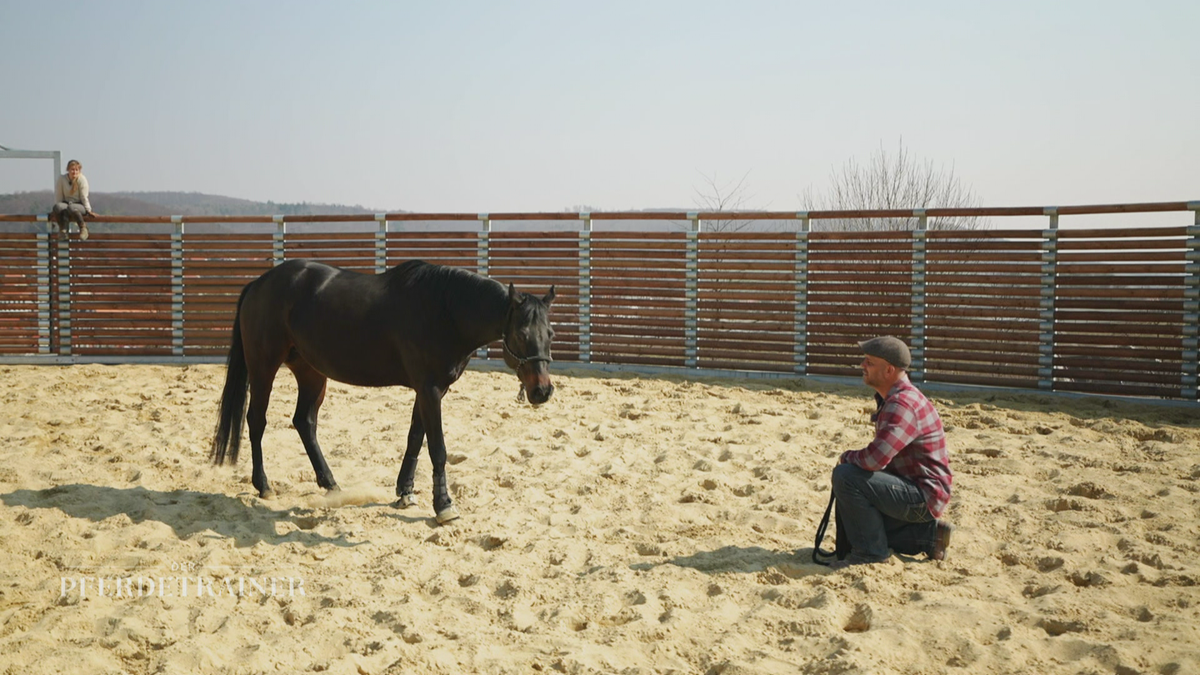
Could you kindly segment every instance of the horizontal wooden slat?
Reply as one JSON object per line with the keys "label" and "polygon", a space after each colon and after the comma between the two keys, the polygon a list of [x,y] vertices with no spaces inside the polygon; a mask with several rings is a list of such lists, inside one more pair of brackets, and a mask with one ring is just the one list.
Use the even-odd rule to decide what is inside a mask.
{"label": "horizontal wooden slat", "polygon": [[1017,377],[974,375],[961,374],[954,372],[936,372],[928,375],[926,379],[932,382],[941,382],[951,384],[959,384],[979,386],[1018,387],[1031,388],[1037,388],[1038,382],[1037,377]]}
{"label": "horizontal wooden slat", "polygon": [[860,376],[861,374],[855,367],[846,365],[841,365],[818,363],[811,363],[806,367],[806,372],[811,375],[819,375],[841,377],[851,377]]}
{"label": "horizontal wooden slat", "polygon": [[807,264],[807,270],[810,274],[832,272],[862,271],[868,269],[875,273],[911,274],[913,267],[912,262],[887,262],[872,264],[865,264],[859,261],[831,259],[825,260],[814,260],[810,259]]}
{"label": "horizontal wooden slat", "polygon": [[1182,387],[1116,384],[1107,383],[1055,381],[1053,390],[1074,392],[1091,393],[1114,396],[1151,396],[1180,397]]}
{"label": "horizontal wooden slat", "polygon": [[714,315],[702,314],[698,320],[697,335],[702,338],[717,338],[736,339],[746,335],[753,339],[786,340],[790,343],[796,338],[793,321],[788,320],[766,321],[759,317],[751,318],[748,314],[745,320],[729,320],[726,315]]}
{"label": "horizontal wooden slat", "polygon": [[1065,298],[1129,298],[1166,299],[1183,298],[1184,291],[1182,284],[1175,287],[1163,288],[1134,288],[1122,287],[1100,288],[1061,286],[1056,289],[1055,293],[1056,297]]}
{"label": "horizontal wooden slat", "polygon": [[927,255],[936,255],[940,258],[951,256],[958,251],[967,254],[983,251],[1020,251],[1024,252],[1041,250],[1042,244],[1040,238],[1030,241],[993,241],[983,240],[965,241],[961,240],[951,241],[929,238],[926,243]]}
{"label": "horizontal wooden slat", "polygon": [[[1147,311],[1105,311],[1071,310],[1059,308],[1056,312],[1056,319],[1063,325],[1058,328],[1062,330],[1072,329],[1071,324],[1077,324],[1074,328],[1078,329],[1078,324],[1094,323],[1103,326],[1110,326],[1116,323],[1150,326],[1169,325],[1183,325],[1186,316],[1182,313]],[[1128,326],[1122,325],[1120,331],[1128,330]]]}
{"label": "horizontal wooden slat", "polygon": [[1016,285],[980,286],[955,286],[940,284],[926,285],[926,294],[932,301],[933,295],[950,301],[963,296],[997,296],[1020,297],[1036,297],[1041,295],[1041,287]]}
{"label": "horizontal wooden slat", "polygon": [[1131,238],[1095,240],[1079,240],[1061,237],[1058,244],[1059,252],[1089,250],[1118,250],[1122,251],[1162,249],[1187,249],[1187,244],[1186,238],[1167,238],[1157,239],[1139,238],[1135,239]]}
{"label": "horizontal wooden slat", "polygon": [[1010,252],[988,253],[958,252],[951,253],[934,251],[927,253],[927,266],[935,264],[952,265],[970,264],[983,262],[1004,263],[1042,263],[1042,256],[1040,252]]}
{"label": "horizontal wooden slat", "polygon": [[1091,238],[1127,238],[1160,237],[1187,237],[1187,228],[1183,226],[1166,227],[1151,227],[1097,228],[1065,229],[1058,230],[1057,235],[1061,240]]}
{"label": "horizontal wooden slat", "polygon": [[998,354],[1016,354],[1037,355],[1039,351],[1039,343],[1029,339],[1000,343],[993,340],[983,340],[975,341],[967,339],[935,336],[926,338],[926,353],[937,351],[946,355],[953,353],[971,354],[967,360],[975,360],[979,358],[989,358]]}
{"label": "horizontal wooden slat", "polygon": [[1076,345],[1102,345],[1118,350],[1141,348],[1163,348],[1173,350],[1184,349],[1184,338],[1180,336],[1164,337],[1160,336],[1131,334],[1123,332],[1119,334],[1091,334],[1056,331],[1054,336],[1055,350],[1065,354],[1080,348]]}
{"label": "horizontal wooden slat", "polygon": [[[1002,310],[1008,313],[1015,309],[1038,308],[1040,299],[1036,296],[1016,297],[980,297],[964,295],[935,295],[927,297],[926,315],[936,315],[944,308],[948,309],[956,307],[991,308]],[[1026,316],[1021,314],[1006,314],[1012,316]],[[974,308],[973,313],[978,314],[980,310]]]}
{"label": "horizontal wooden slat", "polygon": [[1068,267],[1071,263],[1094,262],[1105,262],[1109,263],[1122,262],[1144,262],[1148,263],[1167,262],[1178,262],[1185,259],[1185,253],[1181,251],[1115,251],[1093,252],[1058,251],[1058,263]]}
{"label": "horizontal wooden slat", "polygon": [[1034,279],[1041,279],[1041,263],[1040,258],[1030,262],[998,263],[984,263],[976,261],[962,262],[926,261],[926,273],[950,276],[955,275],[971,276],[991,273],[1027,276]]}
{"label": "horizontal wooden slat", "polygon": [[1076,366],[1059,367],[1056,359],[1055,381],[1104,382],[1110,382],[1117,385],[1128,384],[1149,384],[1182,387],[1182,378],[1179,372],[1162,372],[1132,371],[1116,369],[1100,369]]}
{"label": "horizontal wooden slat", "polygon": [[684,365],[683,357],[651,357],[633,354],[594,352],[591,359],[594,363],[626,365],[661,366],[672,366],[676,367]]}
{"label": "horizontal wooden slat", "polygon": [[654,314],[639,316],[604,317],[599,320],[593,320],[592,335],[606,334],[621,335],[639,335],[651,328],[659,328],[666,329],[670,335],[678,334],[683,335],[685,328],[682,312],[678,317],[664,317]]}
{"label": "horizontal wooden slat", "polygon": [[927,354],[925,361],[926,379],[933,379],[942,373],[977,373],[1013,377],[1037,378],[1039,369],[1037,364],[1016,364],[1005,361],[970,361]]}
{"label": "horizontal wooden slat", "polygon": [[1016,345],[1031,342],[1038,343],[1040,338],[1039,322],[1035,320],[1019,322],[1007,320],[1002,326],[998,321],[963,319],[941,318],[936,323],[926,322],[925,332],[927,345],[941,339],[973,339],[993,342],[999,347],[1011,344]]}
{"label": "horizontal wooden slat", "polygon": [[793,311],[763,312],[752,309],[700,308],[697,312],[697,318],[699,326],[716,324],[727,330],[773,330],[768,326],[784,325],[780,322],[788,322],[789,326],[796,316]]}
{"label": "horizontal wooden slat", "polygon": [[997,286],[1009,287],[1026,286],[1041,287],[1041,275],[997,274],[974,274],[970,275],[962,274],[949,274],[941,272],[926,273],[925,280],[925,288],[927,293],[935,289],[959,289],[968,290],[978,288],[989,288]]}
{"label": "horizontal wooden slat", "polygon": [[687,233],[683,232],[630,231],[593,231],[590,236],[596,246],[600,244],[608,245],[614,242],[634,242],[648,240],[667,240],[682,243],[686,241]]}
{"label": "horizontal wooden slat", "polygon": [[712,310],[739,310],[744,309],[748,306],[752,306],[756,311],[764,313],[794,313],[794,305],[789,298],[771,300],[780,296],[762,293],[756,293],[737,297],[726,295],[718,297],[707,297],[697,300],[697,308]]}
{"label": "horizontal wooden slat", "polygon": [[[1065,344],[1057,341],[1054,351],[1056,364],[1069,362],[1058,360],[1074,357],[1090,357],[1084,364],[1093,363],[1098,368],[1108,367],[1103,363],[1118,362],[1124,359],[1129,359],[1128,368],[1158,369],[1169,366],[1178,372],[1184,360],[1183,349],[1157,349],[1146,346],[1136,346],[1125,343],[1105,346],[1097,345],[1086,346]],[[1089,359],[1096,356],[1094,362]]]}
{"label": "horizontal wooden slat", "polygon": [[602,342],[592,342],[592,353],[599,356],[617,354],[630,354],[642,356],[654,356],[666,358],[681,358],[684,354],[684,348],[682,344],[676,346],[660,343],[640,343],[629,341],[616,342],[616,341],[607,340]]}
{"label": "horizontal wooden slat", "polygon": [[774,341],[759,339],[733,339],[721,337],[699,337],[696,344],[699,349],[706,350],[737,350],[749,352],[757,352],[773,354],[785,354],[792,355],[795,351],[794,346],[790,340],[786,341],[778,340]]}
{"label": "horizontal wooden slat", "polygon": [[1024,229],[1000,229],[973,230],[943,229],[927,231],[926,238],[931,241],[976,241],[990,239],[1041,239],[1040,231]]}
{"label": "horizontal wooden slat", "polygon": [[739,370],[779,372],[794,372],[794,364],[783,362],[769,362],[755,361],[751,359],[727,360],[706,357],[702,355],[698,357],[698,367],[708,369]]}
{"label": "horizontal wooden slat", "polygon": [[908,322],[903,318],[859,317],[831,315],[819,317],[811,317],[806,332],[810,341],[818,340],[823,336],[838,334],[856,334],[862,330],[884,328],[889,328],[900,333],[899,328],[907,326]]}
{"label": "horizontal wooden slat", "polygon": [[173,353],[170,345],[161,345],[156,348],[151,346],[140,346],[136,348],[116,346],[105,346],[82,344],[77,345],[72,343],[72,354],[79,356],[133,357],[152,356],[169,356]]}
{"label": "horizontal wooden slat", "polygon": [[665,240],[657,241],[635,240],[637,241],[593,242],[591,249],[592,256],[615,257],[646,257],[666,253],[678,253],[686,250],[686,242]]}

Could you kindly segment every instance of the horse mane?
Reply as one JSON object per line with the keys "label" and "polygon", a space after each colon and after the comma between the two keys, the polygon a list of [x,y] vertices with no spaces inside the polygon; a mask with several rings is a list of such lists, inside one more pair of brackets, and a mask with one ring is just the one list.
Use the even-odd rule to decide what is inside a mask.
{"label": "horse mane", "polygon": [[450,296],[465,297],[486,296],[489,292],[506,297],[507,289],[499,282],[467,270],[430,263],[420,260],[409,260],[395,267],[388,272],[388,286],[431,292],[440,290]]}

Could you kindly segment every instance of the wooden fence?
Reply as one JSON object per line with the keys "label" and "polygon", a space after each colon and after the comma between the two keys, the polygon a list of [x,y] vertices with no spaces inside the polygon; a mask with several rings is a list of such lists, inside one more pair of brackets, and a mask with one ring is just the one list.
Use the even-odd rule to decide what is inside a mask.
{"label": "wooden fence", "polygon": [[[382,214],[377,216],[169,218],[100,218],[87,242],[62,237],[42,217],[0,215],[0,362],[219,362],[227,351],[235,301],[243,285],[286,258],[311,258],[371,274],[413,257],[473,270],[535,293],[556,285],[554,354],[558,361],[854,377],[861,357],[855,342],[879,334],[899,335],[912,345],[914,380],[1197,400],[1197,310],[1200,298],[1200,202],[1071,207],[849,212],[509,214]],[[863,232],[812,231],[812,221],[852,217],[915,217],[922,227],[930,217],[971,216],[1044,216],[1046,229],[931,230]],[[1062,215],[1180,211],[1178,227],[1059,229]],[[606,221],[673,221],[678,225],[655,231],[621,231],[602,228]],[[775,221],[768,231],[714,232],[705,222]],[[554,220],[540,231],[505,230],[502,224]]]}

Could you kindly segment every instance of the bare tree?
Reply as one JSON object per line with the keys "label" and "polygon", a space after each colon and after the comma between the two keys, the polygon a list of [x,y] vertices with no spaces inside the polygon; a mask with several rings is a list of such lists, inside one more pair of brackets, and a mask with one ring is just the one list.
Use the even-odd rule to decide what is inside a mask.
{"label": "bare tree", "polygon": [[[699,211],[724,213],[757,209],[747,208],[747,204],[754,196],[747,194],[747,179],[749,175],[748,170],[736,183],[731,181],[723,183],[719,182],[715,171],[711,176],[701,174],[705,184],[700,187],[694,187],[695,195],[693,202]],[[711,232],[737,232],[748,228],[752,221],[743,219],[723,218],[704,220],[704,230]]]}
{"label": "bare tree", "polygon": [[[810,187],[804,195],[803,202],[807,210],[837,210],[963,208],[980,206],[979,197],[955,175],[953,165],[948,169],[937,167],[929,160],[920,161],[910,156],[901,139],[893,156],[881,146],[866,165],[860,165],[853,157],[839,170],[831,171],[829,190],[824,193],[814,193]],[[812,220],[814,230],[913,230],[918,228],[919,218],[853,218],[834,220]],[[976,216],[968,217],[928,218],[927,229],[982,229],[988,226],[987,219]]]}

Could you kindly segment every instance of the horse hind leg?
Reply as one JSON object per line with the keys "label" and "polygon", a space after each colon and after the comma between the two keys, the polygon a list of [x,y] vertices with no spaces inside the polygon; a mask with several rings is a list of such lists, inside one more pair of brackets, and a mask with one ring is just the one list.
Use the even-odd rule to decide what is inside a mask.
{"label": "horse hind leg", "polygon": [[255,373],[250,378],[250,395],[246,418],[252,451],[252,483],[259,493],[260,498],[271,498],[274,494],[265,473],[262,448],[262,440],[266,426],[266,412],[269,404],[275,372],[270,373]]}
{"label": "horse hind leg", "polygon": [[407,445],[401,469],[397,479],[396,494],[399,499],[395,506],[406,508],[416,504],[414,493],[415,474],[420,452],[425,436],[425,432],[419,409],[419,404],[414,401],[411,423],[407,441]]}
{"label": "horse hind leg", "polygon": [[327,378],[304,361],[296,359],[286,363],[296,377],[299,393],[293,423],[300,437],[315,472],[317,484],[326,490],[333,491],[340,489],[337,484],[319,446],[316,435],[319,409],[325,398],[327,383]]}

